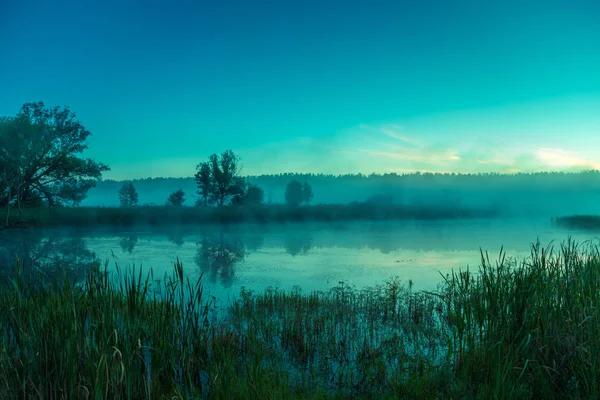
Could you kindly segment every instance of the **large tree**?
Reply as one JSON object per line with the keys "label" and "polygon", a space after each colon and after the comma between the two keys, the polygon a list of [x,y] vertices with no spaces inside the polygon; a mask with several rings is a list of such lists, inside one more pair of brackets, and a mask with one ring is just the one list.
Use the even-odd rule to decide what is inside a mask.
{"label": "large tree", "polygon": [[245,180],[240,176],[241,168],[239,161],[239,157],[231,150],[227,150],[222,153],[220,157],[216,154],[212,154],[209,159],[212,178],[214,183],[213,188],[213,199],[219,207],[224,205],[226,201],[234,196],[243,194],[245,186]]}
{"label": "large tree", "polygon": [[239,157],[231,150],[226,150],[221,155],[213,154],[209,157],[209,161],[198,164],[195,179],[197,183],[199,191],[197,192],[202,196],[207,206],[209,201],[215,203],[220,207],[227,203],[231,199],[237,196],[243,196],[245,193],[246,184],[244,179],[240,176],[241,168],[239,161]]}
{"label": "large tree", "polygon": [[84,199],[88,190],[96,185],[103,172],[110,170],[107,165],[79,156],[87,148],[86,141],[91,134],[75,117],[68,107],[47,108],[43,102],[25,103],[16,116],[0,118],[0,174],[0,207],[7,207],[11,204],[26,204],[44,199],[50,206],[63,204],[77,205]]}

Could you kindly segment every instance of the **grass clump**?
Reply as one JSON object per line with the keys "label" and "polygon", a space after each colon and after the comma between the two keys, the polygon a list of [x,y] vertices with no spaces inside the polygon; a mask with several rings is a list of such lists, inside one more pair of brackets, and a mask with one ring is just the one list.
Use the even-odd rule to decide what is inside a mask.
{"label": "grass clump", "polygon": [[[53,227],[72,227],[111,226],[118,227],[142,225],[151,226],[162,226],[208,224],[219,223],[223,224],[248,222],[252,223],[322,221],[382,220],[479,218],[496,216],[498,214],[491,210],[472,210],[457,208],[446,208],[392,205],[374,205],[357,203],[346,205],[320,205],[297,207],[289,207],[284,205],[228,206],[216,208],[204,207],[185,207],[147,206],[126,208],[96,207],[81,207],[39,208],[23,209],[22,216],[10,214],[8,222],[10,226],[28,226],[48,228]],[[0,212],[3,222],[6,218],[6,209]]]}
{"label": "grass clump", "polygon": [[176,262],[174,276],[167,279],[160,292],[153,290],[151,272],[143,279],[140,271],[126,272],[118,270],[118,279],[111,279],[106,269],[95,268],[81,285],[61,280],[31,290],[18,272],[11,284],[0,289],[0,326],[2,349],[0,357],[0,398],[41,398],[186,399],[195,397],[228,398],[242,394],[246,397],[265,398],[277,394],[287,398],[289,386],[270,370],[268,363],[251,372],[261,377],[261,385],[255,385],[256,376],[242,373],[244,366],[238,355],[239,335],[209,324],[212,303],[204,298],[201,278],[194,282],[184,277],[181,263]]}
{"label": "grass clump", "polygon": [[543,398],[595,398],[600,388],[600,248],[589,243],[578,245],[568,240],[557,249],[534,244],[530,256],[523,260],[508,259],[502,250],[495,263],[483,251],[479,271],[459,270],[445,276],[437,291],[418,291],[394,278],[378,286],[359,290],[343,282],[327,292],[304,293],[298,288],[288,292],[270,288],[258,294],[244,289],[217,319],[215,305],[202,294],[202,278],[193,282],[184,277],[181,263],[176,262],[174,275],[158,286],[150,273],[143,279],[141,272],[117,270],[117,276],[110,278],[106,269],[95,268],[81,285],[69,282],[30,289],[18,273],[10,285],[0,288],[0,338],[3,350],[0,359],[0,398],[235,398],[503,398],[512,399]]}

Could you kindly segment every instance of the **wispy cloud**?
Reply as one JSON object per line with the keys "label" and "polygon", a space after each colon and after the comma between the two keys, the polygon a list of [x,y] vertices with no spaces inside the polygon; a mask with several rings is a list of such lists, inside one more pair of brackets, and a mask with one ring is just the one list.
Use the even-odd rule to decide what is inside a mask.
{"label": "wispy cloud", "polygon": [[384,134],[389,137],[397,140],[403,142],[404,145],[409,145],[415,147],[419,147],[420,145],[417,141],[408,137],[403,134],[403,129],[400,125],[394,124],[383,125],[378,129]]}
{"label": "wispy cloud", "polygon": [[460,156],[454,151],[449,151],[442,153],[403,153],[371,150],[363,149],[361,151],[372,156],[382,157],[394,160],[403,161],[418,162],[426,164],[433,164],[437,165],[460,160]]}
{"label": "wispy cloud", "polygon": [[398,124],[388,124],[376,125],[362,124],[352,130],[345,131],[346,142],[337,149],[347,154],[354,154],[355,158],[361,159],[360,165],[367,166],[373,171],[416,171],[473,173],[482,172],[498,172],[502,173],[531,172],[543,170],[569,170],[600,169],[600,157],[595,160],[568,149],[542,147],[511,141],[472,139],[449,141],[424,141],[415,133],[407,132]]}
{"label": "wispy cloud", "polygon": [[[332,173],[334,174],[394,172],[398,173],[427,172],[445,172],[468,173],[493,172],[506,173],[548,171],[578,171],[588,169],[600,169],[600,153],[585,153],[585,149],[576,152],[577,147],[557,146],[553,144],[543,146],[501,137],[496,138],[480,136],[480,138],[440,135],[425,135],[420,131],[411,131],[398,124],[363,124],[341,132],[338,137],[322,138],[307,136],[267,143],[254,147],[233,149],[241,156],[244,174],[255,174],[289,172]],[[192,176],[199,161],[206,159],[209,154],[200,154],[196,157],[168,159],[154,159],[150,162],[114,163],[106,177],[115,179],[154,176]],[[588,148],[595,147],[587,143]]]}
{"label": "wispy cloud", "polygon": [[550,167],[561,169],[583,168],[596,169],[600,169],[600,161],[595,161],[584,158],[576,153],[564,150],[565,149],[549,148],[540,147],[535,150],[534,154],[543,163]]}

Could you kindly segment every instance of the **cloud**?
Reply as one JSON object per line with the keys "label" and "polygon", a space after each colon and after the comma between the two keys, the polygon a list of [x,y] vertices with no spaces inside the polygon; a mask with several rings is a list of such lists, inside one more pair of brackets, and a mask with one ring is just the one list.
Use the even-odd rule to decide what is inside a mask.
{"label": "cloud", "polygon": [[408,147],[419,147],[423,145],[416,139],[408,137],[403,133],[404,129],[403,127],[397,124],[383,124],[379,125],[361,124],[345,132],[346,135],[352,136],[358,134],[363,137],[367,137],[373,139],[377,138],[385,140],[387,138],[395,139],[392,142],[388,141],[388,144],[397,146]]}
{"label": "cloud", "polygon": [[403,129],[400,125],[394,124],[387,124],[389,125],[384,125],[378,128],[381,132],[389,137],[397,140],[403,142],[404,145],[409,145],[412,147],[420,147],[419,143],[415,140],[401,134]]}
{"label": "cloud", "polygon": [[460,156],[454,151],[450,151],[442,153],[428,152],[415,153],[411,152],[402,153],[371,150],[360,150],[372,156],[382,157],[395,160],[402,161],[419,162],[425,164],[433,164],[437,165],[460,160]]}
{"label": "cloud", "polygon": [[[289,172],[328,173],[337,174],[360,173],[364,174],[393,172],[400,173],[424,172],[487,173],[493,172],[506,173],[548,171],[579,171],[587,169],[600,169],[600,156],[590,150],[589,154],[584,153],[586,148],[594,149],[593,145],[588,143],[579,151],[575,151],[576,145],[570,148],[552,144],[543,146],[510,139],[504,136],[497,137],[481,135],[477,138],[460,136],[433,135],[431,130],[425,136],[422,131],[410,131],[397,124],[363,124],[343,131],[334,137],[324,138],[308,136],[266,143],[250,148],[233,148],[241,156],[244,174],[255,174]],[[111,163],[112,169],[105,177],[115,179],[154,176],[193,176],[197,162],[207,159],[208,154],[199,154],[195,157],[159,159],[144,162]],[[521,140],[537,140],[529,138]]]}
{"label": "cloud", "polygon": [[560,169],[586,168],[591,169],[596,169],[600,170],[600,162],[586,159],[576,153],[567,151],[562,149],[540,147],[535,150],[534,154],[541,162],[550,167]]}
{"label": "cloud", "polygon": [[397,172],[406,171],[474,173],[485,172],[511,173],[522,172],[532,172],[545,170],[558,171],[570,171],[588,169],[600,169],[600,161],[587,158],[576,152],[560,148],[547,148],[502,139],[468,138],[450,141],[443,135],[438,141],[416,139],[416,134],[410,135],[398,124],[386,124],[376,125],[362,124],[344,132],[344,142],[336,149],[348,155],[353,154],[355,159],[360,159],[359,165],[366,167],[365,173],[387,171]]}

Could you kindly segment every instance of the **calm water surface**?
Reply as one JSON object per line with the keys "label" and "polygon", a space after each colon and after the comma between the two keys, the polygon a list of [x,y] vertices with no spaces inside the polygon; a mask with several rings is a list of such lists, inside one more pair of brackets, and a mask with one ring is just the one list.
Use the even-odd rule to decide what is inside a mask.
{"label": "calm water surface", "polygon": [[0,265],[6,270],[16,254],[28,263],[40,267],[50,261],[68,264],[81,272],[95,255],[102,260],[110,259],[109,269],[114,270],[117,262],[121,268],[141,267],[145,270],[152,269],[155,279],[162,279],[166,273],[173,273],[173,262],[179,257],[189,278],[196,279],[204,273],[205,289],[222,303],[239,294],[241,286],[257,291],[270,287],[289,290],[298,285],[303,291],[326,290],[343,281],[358,288],[375,285],[398,275],[403,281],[413,280],[415,289],[434,289],[441,281],[441,276],[456,268],[477,268],[480,263],[480,248],[489,251],[490,260],[496,260],[502,245],[508,256],[523,257],[529,254],[531,243],[539,239],[543,246],[554,240],[559,243],[570,236],[579,242],[597,239],[597,234],[567,231],[552,227],[549,219],[537,220],[510,219],[506,220],[488,220],[320,224],[297,224],[258,226],[253,225],[220,227],[171,228],[154,231],[139,229],[116,232],[88,231],[71,232],[63,230],[8,232],[0,233]]}

